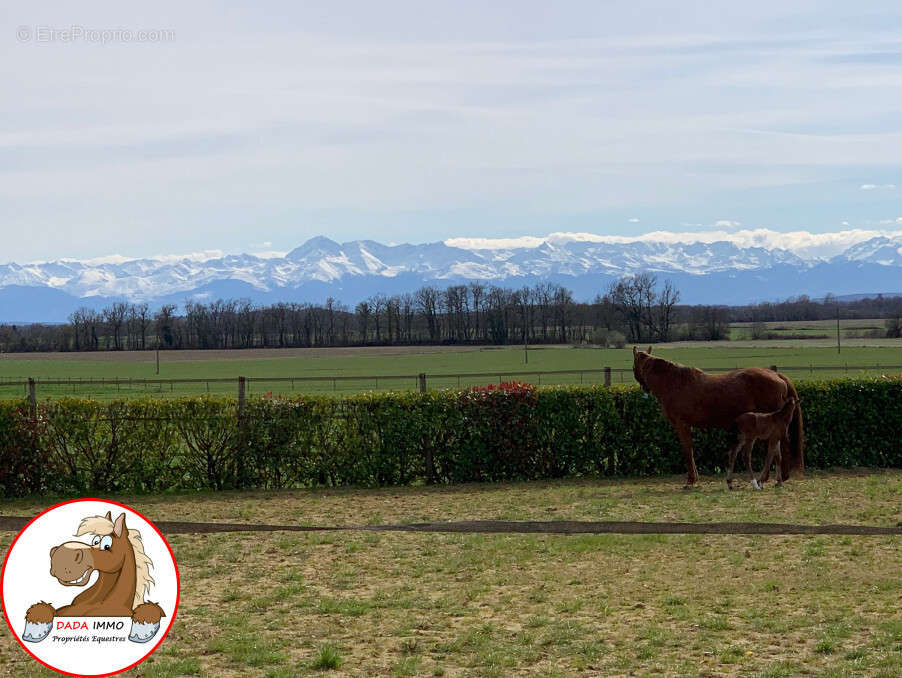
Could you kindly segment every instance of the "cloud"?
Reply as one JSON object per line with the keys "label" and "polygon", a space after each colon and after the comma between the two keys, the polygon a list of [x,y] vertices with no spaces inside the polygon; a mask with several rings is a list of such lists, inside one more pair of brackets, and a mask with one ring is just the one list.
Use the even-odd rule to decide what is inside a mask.
{"label": "cloud", "polygon": [[637,223],[641,220],[638,218],[634,217],[627,220],[631,223]]}
{"label": "cloud", "polygon": [[[574,233],[566,232],[552,233],[544,237],[526,236],[518,238],[455,238],[444,241],[447,246],[473,250],[533,249],[546,242],[558,245],[574,242],[621,244],[634,242],[657,243],[700,243],[729,242],[739,247],[756,247],[788,250],[805,259],[821,259],[831,257],[841,253],[851,246],[875,237],[897,235],[898,231],[854,229],[825,233],[812,233],[808,231],[779,232],[768,229],[743,229],[736,231],[711,231],[689,232],[656,231],[634,236],[603,235],[587,233]],[[902,216],[898,221],[902,225]]]}
{"label": "cloud", "polygon": [[717,227],[728,228],[733,227],[737,227],[741,226],[741,222],[737,221],[729,220],[717,220],[714,225]]}
{"label": "cloud", "polygon": [[[451,238],[444,241],[445,246],[471,250],[494,250],[517,249],[531,249],[536,248],[545,242],[547,238],[526,236],[515,238],[469,238],[465,237]],[[590,235],[588,234],[570,234],[573,235]]]}
{"label": "cloud", "polygon": [[879,184],[868,183],[860,185],[860,190],[868,191],[879,190],[894,190],[896,187],[896,185],[891,183],[883,184]]}
{"label": "cloud", "polygon": [[[380,3],[357,3],[345,12],[323,12],[317,3],[284,3],[278,13],[255,9],[217,14],[192,5],[177,12],[176,41],[163,45],[24,44],[0,39],[1,63],[15,64],[15,76],[6,79],[0,150],[3,255],[17,260],[110,252],[145,253],[247,247],[246,223],[263,223],[267,237],[288,244],[301,223],[315,223],[338,239],[373,237],[391,223],[394,239],[435,239],[462,234],[500,235],[499,214],[511,223],[543,223],[538,232],[575,227],[573,215],[621,216],[640,209],[650,218],[707,223],[687,229],[735,229],[739,223],[710,216],[735,212],[756,223],[835,224],[835,213],[858,219],[860,197],[877,199],[889,193],[854,194],[855,182],[892,180],[902,149],[895,96],[902,78],[898,70],[847,56],[898,51],[889,21],[862,20],[841,3],[800,9],[791,3],[735,3],[719,12],[677,11],[665,0],[651,0],[643,13],[628,4],[580,2],[569,8],[519,2],[517,22],[502,10],[482,11],[475,5],[436,2],[429,12],[386,11]],[[124,4],[105,6],[57,1],[26,20],[54,25],[164,27],[173,19],[165,2],[150,4],[140,26]],[[198,87],[197,82],[221,83],[228,73],[228,86]],[[830,191],[838,180],[850,190]]]}
{"label": "cloud", "polygon": [[842,221],[840,222],[842,226],[848,226],[851,224],[847,221]]}
{"label": "cloud", "polygon": [[[184,261],[203,262],[215,259],[221,258],[225,255],[224,251],[217,249],[211,249],[202,251],[181,254],[159,255],[147,257],[129,257],[117,254],[78,260],[85,264],[92,266],[107,264],[119,265],[130,261],[134,261],[144,258],[160,262],[175,263]],[[70,258],[65,258],[60,261],[76,261],[76,259]],[[49,263],[45,261],[35,262],[36,263]]]}

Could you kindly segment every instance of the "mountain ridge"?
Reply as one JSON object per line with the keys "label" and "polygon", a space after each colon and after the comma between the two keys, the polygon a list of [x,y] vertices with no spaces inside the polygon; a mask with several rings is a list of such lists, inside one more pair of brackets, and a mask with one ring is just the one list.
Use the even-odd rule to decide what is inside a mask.
{"label": "mountain ridge", "polygon": [[806,294],[810,296],[866,294],[873,290],[898,290],[902,264],[902,233],[859,232],[860,238],[837,238],[832,256],[802,256],[788,248],[769,246],[775,238],[716,239],[705,233],[695,240],[665,233],[657,240],[644,236],[629,238],[583,234],[552,234],[544,238],[496,240],[462,238],[421,244],[388,245],[372,240],[354,240],[340,243],[320,234],[288,252],[264,255],[211,253],[195,255],[136,258],[64,259],[26,264],[0,264],[0,320],[61,321],[78,306],[101,307],[115,300],[149,303],[152,307],[189,300],[205,301],[233,297],[249,298],[256,303],[274,303],[278,301],[319,302],[331,297],[350,305],[375,293],[396,294],[430,284],[442,287],[475,280],[512,288],[547,280],[570,287],[577,299],[592,298],[621,276],[647,271],[672,280],[686,303],[740,304]]}

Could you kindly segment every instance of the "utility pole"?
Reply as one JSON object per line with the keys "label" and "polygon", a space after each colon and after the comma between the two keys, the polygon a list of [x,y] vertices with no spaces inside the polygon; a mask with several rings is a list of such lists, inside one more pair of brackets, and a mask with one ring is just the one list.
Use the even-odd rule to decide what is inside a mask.
{"label": "utility pole", "polygon": [[837,300],[836,309],[836,330],[837,350],[838,354],[841,353],[840,327],[840,308],[839,303]]}
{"label": "utility pole", "polygon": [[160,371],[160,354],[159,341],[158,341],[156,349],[156,375],[159,375]]}

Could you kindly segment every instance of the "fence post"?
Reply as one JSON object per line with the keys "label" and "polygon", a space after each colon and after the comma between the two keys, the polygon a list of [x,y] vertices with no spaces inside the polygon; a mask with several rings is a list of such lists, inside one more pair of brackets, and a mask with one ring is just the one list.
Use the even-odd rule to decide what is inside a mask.
{"label": "fence post", "polygon": [[607,388],[611,386],[611,369],[608,365],[604,369],[604,384]]}
{"label": "fence post", "polygon": [[246,435],[245,406],[246,378],[243,376],[238,376],[238,396],[237,407],[238,427],[237,452],[235,462],[235,483],[239,489],[245,485],[245,473],[244,464]]}
{"label": "fence post", "polygon": [[30,466],[34,469],[32,473],[29,477],[29,490],[33,492],[36,491],[43,493],[45,468],[43,464],[39,462],[39,429],[37,417],[36,386],[34,378],[28,377],[28,406],[29,410],[31,438],[30,442],[31,462]]}
{"label": "fence post", "polygon": [[34,378],[30,377],[28,379],[28,400],[30,412],[32,417],[36,416],[37,403],[36,402],[36,384]]}
{"label": "fence post", "polygon": [[427,393],[426,377],[426,373],[419,373],[418,378],[418,385],[420,393]]}

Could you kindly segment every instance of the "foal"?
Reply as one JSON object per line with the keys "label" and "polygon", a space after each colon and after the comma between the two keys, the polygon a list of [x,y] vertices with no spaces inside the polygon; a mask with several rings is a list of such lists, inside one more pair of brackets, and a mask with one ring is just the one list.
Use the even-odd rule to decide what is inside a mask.
{"label": "foal", "polygon": [[[738,417],[735,422],[738,432],[738,443],[728,454],[728,469],[726,479],[729,488],[733,490],[732,481],[733,469],[738,452],[743,448],[751,484],[755,489],[762,489],[761,482],[775,458],[778,463],[776,467],[777,479],[777,486],[782,485],[781,455],[784,445],[788,450],[788,428],[794,412],[799,401],[797,397],[790,397],[779,411],[768,413],[746,412]],[[760,439],[767,440],[768,450],[762,475],[757,480],[754,476],[751,463],[751,453],[754,443]]]}

